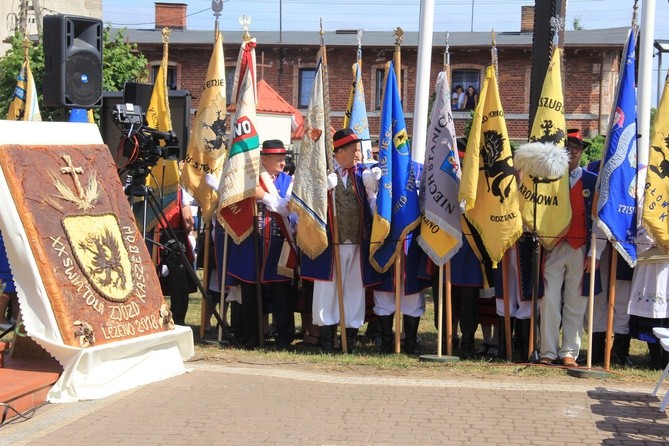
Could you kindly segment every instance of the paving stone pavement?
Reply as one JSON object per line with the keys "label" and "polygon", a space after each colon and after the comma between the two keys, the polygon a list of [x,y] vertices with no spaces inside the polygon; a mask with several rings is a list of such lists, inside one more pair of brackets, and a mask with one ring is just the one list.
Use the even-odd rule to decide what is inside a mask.
{"label": "paving stone pavement", "polygon": [[340,372],[314,373],[282,369],[278,366],[235,366],[210,363],[189,363],[190,373],[121,393],[101,400],[43,406],[29,420],[0,427],[0,445],[61,445],[65,444],[104,445],[128,444],[143,445],[427,445],[669,445],[669,418],[659,410],[659,397],[650,397],[648,388],[602,387],[597,381],[573,379],[559,384],[505,382],[453,379],[417,379],[401,377],[353,376]]}

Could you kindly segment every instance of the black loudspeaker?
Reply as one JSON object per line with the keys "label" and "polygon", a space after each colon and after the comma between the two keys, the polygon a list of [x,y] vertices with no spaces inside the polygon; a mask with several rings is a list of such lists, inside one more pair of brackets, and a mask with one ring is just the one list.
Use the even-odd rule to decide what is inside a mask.
{"label": "black loudspeaker", "polygon": [[101,20],[93,18],[58,14],[43,16],[45,69],[43,84],[43,100],[45,105],[54,107],[85,108],[101,107],[102,103],[102,70],[103,26]]}

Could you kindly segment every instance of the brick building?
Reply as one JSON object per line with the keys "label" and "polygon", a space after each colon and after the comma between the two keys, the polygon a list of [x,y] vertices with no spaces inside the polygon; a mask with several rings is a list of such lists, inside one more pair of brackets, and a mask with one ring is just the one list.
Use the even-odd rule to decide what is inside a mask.
{"label": "brick building", "polygon": [[[626,27],[594,30],[569,30],[564,33],[563,77],[567,126],[581,129],[587,135],[593,136],[605,132],[617,82],[620,59],[627,32]],[[166,26],[172,29],[169,48],[170,88],[188,90],[193,94],[192,113],[196,110],[214,40],[213,31],[196,31],[187,29],[185,4],[156,3],[156,22],[154,30],[127,29],[127,37],[148,59],[154,73],[162,55],[161,29]],[[291,104],[305,114],[321,37],[317,29],[312,32],[254,32],[251,28],[250,33],[257,39],[258,78],[263,79]],[[501,32],[496,35],[500,92],[511,138],[517,140],[527,139],[534,8],[522,7],[521,31],[515,32]],[[337,30],[323,35],[327,50],[332,124],[336,129],[341,125],[352,81],[351,66],[355,61],[357,49],[357,30]],[[363,80],[370,130],[375,140],[378,133],[381,93],[384,65],[393,58],[395,43],[393,29],[386,32],[365,32],[362,37]],[[486,66],[491,62],[491,34],[479,32],[451,32],[449,36],[450,56],[453,84],[472,85],[479,91],[482,84]],[[402,73],[402,94],[408,130],[412,132],[418,33],[405,32],[401,47]],[[229,93],[243,31],[223,31]],[[443,69],[445,32],[434,32],[430,85],[435,83],[438,72]],[[460,136],[470,116],[470,111],[455,111],[456,129]]]}

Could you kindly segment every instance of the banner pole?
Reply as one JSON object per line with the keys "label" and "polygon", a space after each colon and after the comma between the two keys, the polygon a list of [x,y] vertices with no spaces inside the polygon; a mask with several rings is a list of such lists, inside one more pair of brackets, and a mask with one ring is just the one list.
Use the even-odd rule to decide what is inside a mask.
{"label": "banner pole", "polygon": [[[205,232],[204,243],[203,262],[203,282],[205,289],[208,289],[209,267],[208,263],[209,254],[211,247],[211,243],[210,230],[209,223],[205,223],[203,229]],[[202,303],[201,310],[200,333],[200,339],[204,339],[205,334],[205,330],[207,311],[207,305]],[[206,295],[202,295],[202,299],[206,299],[208,297]]]}
{"label": "banner pole", "polygon": [[[443,305],[444,271],[444,266],[438,266],[438,283],[437,300],[438,304],[437,306],[438,310],[437,321],[437,356],[440,357],[442,356],[442,348],[443,318],[444,309]],[[450,334],[447,328],[447,336]]]}
{"label": "banner pole", "polygon": [[[343,353],[348,353],[346,329],[346,324],[344,300],[342,279],[341,274],[341,263],[339,249],[340,243],[338,231],[337,215],[334,189],[328,193],[329,204],[329,208],[332,209],[332,219],[331,223],[332,227],[333,251],[335,268],[338,304],[340,319],[339,323],[340,329],[341,348]],[[334,165],[334,151],[329,149],[332,138],[330,134],[331,126],[329,114],[329,85],[327,85],[328,74],[327,71],[327,53],[324,41],[323,21],[321,17],[320,24],[320,29],[321,47],[323,52],[324,88],[324,109],[326,141],[325,147],[326,153],[326,158],[330,157],[332,161],[327,168],[330,173],[335,172]]]}
{"label": "banner pole", "polygon": [[508,251],[506,252],[502,260],[503,290],[504,318],[504,329],[506,357],[507,361],[512,361],[512,342],[510,308],[509,283],[508,279],[509,269],[509,262]]}
{"label": "banner pole", "polygon": [[[221,275],[220,288],[219,311],[224,321],[225,319],[225,292],[226,286],[227,264],[227,258],[229,238],[226,231],[224,237],[223,258],[221,264]],[[219,344],[222,342],[223,328],[222,326],[219,326],[218,335]]]}
{"label": "banner pole", "polygon": [[610,368],[610,363],[613,340],[613,327],[614,313],[616,294],[616,289],[617,261],[618,253],[616,249],[612,249],[611,252],[610,269],[608,291],[608,301],[607,324],[604,361],[604,369],[608,371]]}

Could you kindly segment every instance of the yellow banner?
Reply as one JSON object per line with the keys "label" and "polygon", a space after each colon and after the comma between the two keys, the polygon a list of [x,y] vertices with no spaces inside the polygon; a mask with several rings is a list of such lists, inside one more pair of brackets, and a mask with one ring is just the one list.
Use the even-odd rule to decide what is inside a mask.
{"label": "yellow banner", "polygon": [[517,183],[514,174],[513,162],[508,134],[499,94],[495,69],[492,65],[486,69],[486,76],[476,109],[463,163],[459,200],[465,202],[465,216],[478,232],[493,264],[499,262],[508,248],[515,243],[522,232]]}
{"label": "yellow banner", "polygon": [[217,33],[204,84],[204,89],[201,93],[195,121],[187,152],[181,172],[181,183],[188,193],[198,201],[205,221],[209,221],[218,205],[218,193],[209,186],[205,180],[206,174],[213,174],[216,179],[220,180],[223,163],[226,150],[226,89],[225,66],[223,47],[223,39],[220,33]]}
{"label": "yellow banner", "polygon": [[41,121],[41,116],[38,104],[35,85],[28,59],[25,60],[17,77],[17,83],[13,94],[13,98],[10,104],[6,118],[7,120],[28,121]]}
{"label": "yellow banner", "polygon": [[[525,227],[529,230],[533,230],[536,224],[536,231],[540,242],[545,248],[550,249],[559,241],[561,236],[568,230],[571,220],[571,207],[569,199],[569,176],[565,174],[560,179],[550,178],[537,178],[536,191],[533,177],[526,172],[522,172],[521,181],[519,186],[521,213]],[[566,127],[561,75],[561,50],[556,47],[548,67],[529,140],[535,142],[552,143],[562,148],[566,147]],[[536,222],[534,217],[534,208],[536,200]]]}
{"label": "yellow banner", "polygon": [[658,106],[654,124],[654,130],[651,141],[643,204],[642,219],[643,224],[657,244],[661,245],[664,250],[669,250],[669,182],[667,178],[669,174],[669,118],[669,76],[667,76],[660,102]]}
{"label": "yellow banner", "polygon": [[[167,85],[167,63],[168,59],[167,48],[167,43],[164,47],[163,58],[155,79],[153,88],[146,116],[148,126],[156,129],[162,132],[168,132],[173,130],[171,119],[171,114],[169,104],[169,97]],[[147,185],[154,188],[161,190],[161,195],[166,195],[176,192],[179,182],[178,160],[166,160],[161,158],[152,170],[152,175],[147,177]]]}

